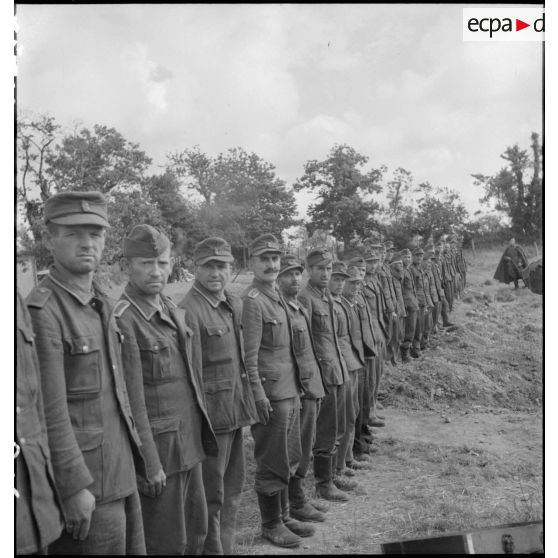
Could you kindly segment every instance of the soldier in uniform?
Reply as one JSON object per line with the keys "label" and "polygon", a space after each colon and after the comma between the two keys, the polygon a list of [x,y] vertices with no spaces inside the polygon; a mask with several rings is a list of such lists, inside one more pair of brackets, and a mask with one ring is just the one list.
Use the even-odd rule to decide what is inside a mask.
{"label": "soldier in uniform", "polygon": [[64,524],[57,494],[55,488],[45,423],[38,362],[35,350],[35,337],[32,329],[30,316],[21,295],[16,292],[16,338],[17,342],[16,377],[17,388],[16,395],[16,439],[18,454],[16,458],[16,554],[26,554],[45,553],[48,545],[60,537]]}
{"label": "soldier in uniform", "polygon": [[386,322],[388,326],[389,337],[386,342],[386,362],[391,362],[392,366],[397,366],[397,358],[399,350],[400,340],[398,322],[397,305],[396,294],[394,289],[392,273],[389,265],[389,261],[386,261],[388,246],[392,246],[391,241],[390,244],[385,243],[379,247],[381,262],[378,274],[380,280],[386,303]]}
{"label": "soldier in uniform", "polygon": [[415,247],[412,252],[412,263],[409,268],[413,277],[418,305],[417,320],[413,342],[411,356],[415,357],[420,357],[421,353],[423,334],[425,326],[425,318],[427,303],[424,280],[424,274],[422,268],[422,263],[424,251],[421,247]]}
{"label": "soldier in uniform", "polygon": [[314,472],[317,495],[327,500],[340,501],[348,501],[347,495],[336,487],[333,481],[333,473],[336,461],[336,451],[345,431],[345,412],[340,413],[339,409],[344,401],[344,385],[348,378],[348,373],[339,347],[333,302],[328,287],[331,276],[333,257],[327,249],[317,249],[310,252],[307,257],[308,282],[299,295],[299,300],[310,316],[312,335],[327,392],[322,401],[317,420],[316,440],[314,447]]}
{"label": "soldier in uniform", "polygon": [[410,249],[404,249],[399,254],[403,262],[402,277],[401,286],[402,284],[402,293],[406,312],[404,337],[401,348],[402,362],[410,362],[409,353],[413,358],[417,358],[421,355],[414,350],[414,341],[417,324],[419,308],[413,274],[411,270],[412,256]]}
{"label": "soldier in uniform", "polygon": [[383,293],[378,274],[381,258],[380,254],[375,251],[371,251],[365,256],[366,266],[366,274],[363,289],[363,293],[369,308],[372,328],[376,342],[376,356],[372,359],[370,371],[370,415],[368,421],[369,425],[375,427],[382,427],[386,425],[382,417],[378,416],[376,409],[377,395],[384,368],[386,340],[388,339],[389,333],[385,319],[386,313],[386,307]]}
{"label": "soldier in uniform", "polygon": [[[48,274],[30,294],[27,300],[33,323],[41,375],[45,416],[55,482],[61,497],[67,531],[49,547],[49,554],[141,554],[146,552],[133,454],[139,457],[140,440],[135,428],[124,379],[121,357],[121,335],[116,325],[112,305],[92,277],[100,261],[105,243],[105,231],[108,226],[106,201],[100,192],[62,192],[45,201],[44,216],[47,229],[47,245],[54,256],[54,264]],[[145,471],[141,457],[138,461],[140,474]]]}
{"label": "soldier in uniform", "polygon": [[[348,380],[345,385],[344,400],[345,424],[345,431],[340,441],[336,459],[334,479],[335,485],[342,490],[353,490],[358,485],[354,482],[340,476],[344,473],[353,474],[352,469],[346,469],[346,464],[353,461],[352,452],[356,418],[358,411],[358,374],[364,367],[364,353],[360,331],[360,323],[351,303],[343,295],[345,288],[346,280],[352,278],[347,272],[347,265],[343,262],[337,261],[332,263],[332,273],[329,283],[329,290],[332,296],[338,320],[337,335],[339,346],[348,371]],[[346,292],[351,292],[351,299],[356,293],[356,284],[352,281]]]}
{"label": "soldier in uniform", "polygon": [[395,299],[397,303],[396,312],[398,316],[397,320],[397,324],[399,332],[399,345],[397,349],[402,355],[401,348],[404,337],[406,313],[402,287],[403,277],[403,262],[400,256],[393,256],[391,262],[390,266],[393,279],[393,283],[395,294]]}
{"label": "soldier in uniform", "polygon": [[327,508],[316,502],[309,501],[304,491],[304,484],[312,459],[312,455],[316,434],[316,421],[321,402],[325,394],[321,371],[317,358],[311,334],[311,323],[310,318],[303,306],[297,301],[302,285],[303,264],[293,255],[286,255],[281,260],[281,266],[277,281],[279,289],[287,310],[292,331],[293,351],[300,374],[303,391],[301,399],[300,424],[301,459],[295,474],[289,479],[289,493],[290,515],[299,521],[316,522],[324,522]]}
{"label": "soldier in uniform", "polygon": [[445,296],[442,284],[440,268],[436,260],[434,247],[425,254],[425,256],[431,263],[431,277],[438,300],[434,305],[432,312],[432,321],[433,325],[432,329],[432,333],[435,334],[439,331],[439,322],[442,312],[443,304],[445,300]]}
{"label": "soldier in uniform", "polygon": [[245,478],[245,463],[242,428],[254,424],[258,418],[249,380],[246,373],[241,325],[242,311],[242,300],[227,290],[231,275],[232,254],[230,245],[223,238],[205,238],[194,249],[195,283],[178,306],[186,310],[186,323],[193,332],[193,369],[202,374],[207,410],[217,441],[219,451],[216,456],[208,456],[202,463],[203,480],[208,510],[208,532],[204,547],[204,554],[233,554],[236,519]]}
{"label": "soldier in uniform", "polygon": [[449,321],[449,317],[450,309],[448,300],[450,295],[450,289],[448,285],[448,276],[447,264],[443,255],[443,249],[444,243],[440,242],[435,246],[434,261],[439,272],[439,276],[443,293],[444,295],[441,300],[441,305],[440,312],[442,319],[442,326],[445,328],[454,326],[454,324]]}
{"label": "soldier in uniform", "polygon": [[421,341],[421,350],[426,349],[429,345],[430,334],[434,326],[433,317],[433,312],[435,308],[435,304],[439,301],[432,274],[430,258],[424,258],[421,264],[426,303],[424,315],[424,322],[423,333]]}
{"label": "soldier in uniform", "polygon": [[263,234],[250,244],[250,264],[254,274],[254,281],[243,296],[244,304],[242,322],[244,333],[246,368],[253,392],[259,419],[251,428],[255,444],[255,456],[256,462],[255,485],[262,521],[262,535],[276,545],[287,548],[297,546],[302,542],[300,536],[312,536],[315,527],[289,517],[288,481],[295,474],[301,459],[300,424],[300,395],[302,388],[298,367],[293,353],[291,331],[288,313],[276,287],[276,281],[280,268],[280,256],[282,251],[276,238],[270,234]]}
{"label": "soldier in uniform", "polygon": [[124,369],[133,412],[143,446],[142,450],[147,462],[147,475],[138,477],[147,550],[148,554],[201,554],[207,530],[207,510],[202,482],[201,463],[207,454],[217,454],[217,445],[205,408],[202,388],[192,366],[192,331],[186,326],[184,312],[162,293],[172,269],[170,240],[163,233],[146,224],[135,226],[123,242],[122,268],[128,273],[129,280],[115,309],[115,313],[124,338],[123,347]]}

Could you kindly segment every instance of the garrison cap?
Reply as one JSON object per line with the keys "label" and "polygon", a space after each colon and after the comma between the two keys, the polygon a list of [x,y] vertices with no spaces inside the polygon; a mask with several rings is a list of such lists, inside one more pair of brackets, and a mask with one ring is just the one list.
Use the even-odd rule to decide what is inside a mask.
{"label": "garrison cap", "polygon": [[357,256],[350,259],[347,264],[349,268],[350,267],[356,266],[357,267],[364,267],[365,265],[365,261],[363,257],[361,256]]}
{"label": "garrison cap", "polygon": [[333,261],[333,257],[330,251],[326,249],[314,249],[308,254],[306,258],[306,262],[309,267],[316,265],[327,265]]}
{"label": "garrison cap", "polygon": [[346,264],[342,261],[335,261],[332,265],[332,275],[341,275],[347,278],[351,276],[347,273],[347,268]]}
{"label": "garrison cap", "polygon": [[396,249],[394,248],[394,244],[393,242],[388,240],[389,241],[384,242],[384,246],[386,250],[387,251]]}
{"label": "garrison cap", "polygon": [[374,250],[370,250],[364,257],[365,261],[376,261],[380,260],[380,257],[378,252]]}
{"label": "garrison cap", "polygon": [[231,247],[228,242],[221,238],[217,237],[210,237],[198,243],[195,248],[193,257],[195,265],[203,265],[208,262],[213,260],[221,262],[230,263],[234,261],[234,259],[231,253]]}
{"label": "garrison cap", "polygon": [[362,279],[360,271],[357,266],[350,266],[347,268],[347,272],[348,276],[346,280],[350,282],[362,281]]}
{"label": "garrison cap", "polygon": [[105,198],[101,192],[93,191],[87,192],[63,192],[55,194],[46,200],[44,207],[44,220],[45,224],[52,223],[60,225],[95,225],[105,227],[109,227],[107,212],[107,203]]}
{"label": "garrison cap", "polygon": [[271,234],[263,234],[255,239],[249,246],[249,256],[257,256],[261,255],[265,253],[269,253],[282,254],[282,250],[280,246],[279,242],[275,236]]}
{"label": "garrison cap", "polygon": [[405,248],[398,253],[398,257],[410,256],[412,255],[411,251],[407,248]]}
{"label": "garrison cap", "polygon": [[304,266],[302,262],[295,256],[291,254],[285,254],[281,259],[279,275],[286,272],[294,269],[298,269],[302,272],[304,270]]}
{"label": "garrison cap", "polygon": [[377,242],[373,243],[368,245],[369,250],[373,251],[377,251],[376,252],[382,249],[383,249],[383,245],[381,243]]}
{"label": "garrison cap", "polygon": [[403,265],[403,262],[401,258],[397,256],[395,256],[393,261],[390,263],[390,267],[393,268],[395,267],[395,264],[399,264]]}
{"label": "garrison cap", "polygon": [[424,254],[424,250],[419,246],[417,247],[415,247],[412,251],[412,255]]}
{"label": "garrison cap", "polygon": [[124,257],[132,257],[153,258],[158,256],[171,246],[170,241],[167,236],[150,225],[145,224],[135,225],[129,235],[123,239],[123,253]]}

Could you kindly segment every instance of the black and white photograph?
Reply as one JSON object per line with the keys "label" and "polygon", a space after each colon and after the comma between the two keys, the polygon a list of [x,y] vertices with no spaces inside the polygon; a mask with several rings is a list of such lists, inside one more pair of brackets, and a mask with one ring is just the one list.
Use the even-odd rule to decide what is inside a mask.
{"label": "black and white photograph", "polygon": [[5,534],[17,555],[522,554],[544,553],[544,363],[545,201],[545,84],[548,77],[544,4],[340,4],[14,3],[13,84],[14,231],[14,313],[13,466],[3,476],[14,481],[13,530]]}

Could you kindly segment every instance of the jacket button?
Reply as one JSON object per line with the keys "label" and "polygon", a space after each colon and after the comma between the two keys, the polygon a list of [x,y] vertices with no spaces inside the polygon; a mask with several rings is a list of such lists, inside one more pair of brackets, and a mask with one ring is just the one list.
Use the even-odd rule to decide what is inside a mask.
{"label": "jacket button", "polygon": [[156,351],[158,350],[158,345],[156,345],[152,348]]}
{"label": "jacket button", "polygon": [[87,345],[83,345],[82,349],[84,352],[88,350],[88,346]]}
{"label": "jacket button", "polygon": [[20,406],[16,406],[16,413],[17,415],[21,414],[22,409],[21,408]]}
{"label": "jacket button", "polygon": [[241,376],[241,378],[245,378],[248,376],[244,373],[242,373]]}
{"label": "jacket button", "polygon": [[265,376],[264,378],[263,376],[261,379],[262,382],[265,382],[266,380]]}
{"label": "jacket button", "polygon": [[113,364],[112,367],[112,369],[116,371],[116,365]]}
{"label": "jacket button", "polygon": [[26,443],[26,439],[22,437],[21,439],[20,437],[20,445],[25,445]]}

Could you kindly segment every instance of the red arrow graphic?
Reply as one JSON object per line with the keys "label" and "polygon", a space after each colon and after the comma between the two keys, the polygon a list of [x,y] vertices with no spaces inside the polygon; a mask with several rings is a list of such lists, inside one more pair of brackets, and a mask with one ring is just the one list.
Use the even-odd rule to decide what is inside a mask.
{"label": "red arrow graphic", "polygon": [[519,31],[526,28],[530,26],[530,24],[526,23],[525,22],[521,20],[516,18],[516,31]]}

